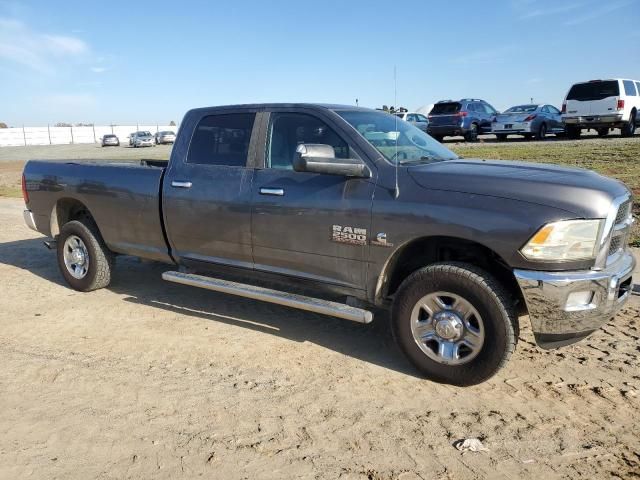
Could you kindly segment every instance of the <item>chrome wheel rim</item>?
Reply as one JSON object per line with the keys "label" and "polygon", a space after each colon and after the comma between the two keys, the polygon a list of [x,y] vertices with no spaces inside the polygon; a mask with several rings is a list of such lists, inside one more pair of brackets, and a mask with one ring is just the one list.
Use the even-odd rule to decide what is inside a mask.
{"label": "chrome wheel rim", "polygon": [[414,307],[411,314],[411,331],[414,339],[419,348],[431,359],[441,364],[450,365],[459,365],[467,363],[474,359],[480,352],[484,343],[485,333],[483,321],[477,310],[470,302],[459,295],[448,292],[440,291],[428,294],[421,298]]}
{"label": "chrome wheel rim", "polygon": [[82,279],[87,275],[89,266],[89,255],[85,244],[81,238],[75,235],[70,235],[65,241],[63,248],[63,257],[66,269],[70,275],[77,279]]}

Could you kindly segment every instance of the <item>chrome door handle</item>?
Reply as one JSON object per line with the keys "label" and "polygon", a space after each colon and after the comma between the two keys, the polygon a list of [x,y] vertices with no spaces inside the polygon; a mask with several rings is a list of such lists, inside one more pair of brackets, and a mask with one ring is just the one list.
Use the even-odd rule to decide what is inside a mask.
{"label": "chrome door handle", "polygon": [[284,189],[280,188],[266,188],[262,187],[264,188],[260,188],[260,195],[265,195],[284,196]]}
{"label": "chrome door handle", "polygon": [[172,181],[171,184],[172,187],[179,188],[187,188],[187,189],[192,187],[192,182],[186,181]]}

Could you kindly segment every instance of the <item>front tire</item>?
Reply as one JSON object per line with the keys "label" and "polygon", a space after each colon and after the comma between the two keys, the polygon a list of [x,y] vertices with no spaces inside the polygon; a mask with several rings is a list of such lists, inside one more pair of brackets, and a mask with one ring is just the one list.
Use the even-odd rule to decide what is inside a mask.
{"label": "front tire", "polygon": [[94,222],[88,218],[82,221],[75,220],[67,223],[62,227],[57,240],[57,259],[60,270],[67,283],[75,290],[86,292],[106,287],[110,283],[115,262],[115,256],[106,246]]}
{"label": "front tire", "polygon": [[508,292],[491,274],[473,265],[453,262],[435,264],[418,270],[408,277],[399,288],[395,298],[392,312],[393,334],[401,349],[415,367],[428,378],[436,382],[462,386],[474,385],[485,381],[497,373],[506,363],[515,347],[518,333],[517,316]]}
{"label": "front tire", "polygon": [[507,134],[496,134],[497,141],[499,142],[503,142],[507,140]]}

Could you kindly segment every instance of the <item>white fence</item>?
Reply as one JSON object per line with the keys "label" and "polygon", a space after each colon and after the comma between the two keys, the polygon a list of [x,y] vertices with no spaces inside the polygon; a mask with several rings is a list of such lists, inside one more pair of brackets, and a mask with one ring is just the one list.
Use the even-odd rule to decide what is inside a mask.
{"label": "white fence", "polygon": [[91,126],[56,127],[51,126],[39,127],[0,128],[0,147],[9,146],[45,145],[68,144],[81,144],[100,143],[104,134],[115,134],[122,143],[126,142],[130,134],[136,131],[148,131],[154,134],[158,131],[163,131],[167,130],[177,132],[178,126],[154,125],[101,125]]}

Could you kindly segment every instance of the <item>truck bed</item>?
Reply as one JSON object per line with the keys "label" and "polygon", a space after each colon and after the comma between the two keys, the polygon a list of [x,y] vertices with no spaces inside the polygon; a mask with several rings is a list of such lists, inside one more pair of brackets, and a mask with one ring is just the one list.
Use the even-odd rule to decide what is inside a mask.
{"label": "truck bed", "polygon": [[24,170],[26,187],[29,195],[29,207],[33,213],[36,225],[44,234],[53,235],[57,225],[57,217],[68,211],[70,206],[84,205],[96,221],[107,246],[114,252],[139,256],[158,261],[171,261],[162,226],[160,193],[166,162],[142,160],[138,163],[77,161],[72,162],[51,160],[47,161],[32,160],[27,163]]}

